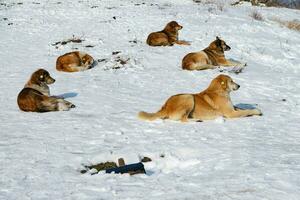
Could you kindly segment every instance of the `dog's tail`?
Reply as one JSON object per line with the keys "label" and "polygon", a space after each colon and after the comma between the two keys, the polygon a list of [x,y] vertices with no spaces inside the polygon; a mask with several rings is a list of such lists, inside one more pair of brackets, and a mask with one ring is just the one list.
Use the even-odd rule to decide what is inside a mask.
{"label": "dog's tail", "polygon": [[152,121],[159,118],[165,118],[165,116],[162,112],[161,110],[155,113],[149,113],[142,111],[138,113],[138,117],[139,119]]}

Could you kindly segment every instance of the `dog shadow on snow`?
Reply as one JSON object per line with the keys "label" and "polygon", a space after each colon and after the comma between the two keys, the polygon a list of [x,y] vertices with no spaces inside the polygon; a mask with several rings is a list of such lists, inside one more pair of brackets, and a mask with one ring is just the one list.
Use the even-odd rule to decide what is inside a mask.
{"label": "dog shadow on snow", "polygon": [[256,109],[257,108],[257,104],[248,104],[240,103],[233,106],[236,108],[238,108],[242,110],[251,109]]}
{"label": "dog shadow on snow", "polygon": [[70,93],[65,93],[58,95],[57,96],[57,97],[65,99],[70,98],[71,98],[75,97],[79,94],[74,92],[68,92]]}
{"label": "dog shadow on snow", "polygon": [[97,66],[99,62],[98,60],[94,60],[94,61],[89,68],[90,69],[91,69]]}

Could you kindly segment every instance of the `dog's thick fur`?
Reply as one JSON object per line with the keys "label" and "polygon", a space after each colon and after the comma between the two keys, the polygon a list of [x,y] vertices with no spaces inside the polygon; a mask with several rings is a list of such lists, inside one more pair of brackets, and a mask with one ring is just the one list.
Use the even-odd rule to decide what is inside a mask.
{"label": "dog's thick fur", "polygon": [[150,33],[146,41],[148,45],[153,46],[171,46],[175,44],[186,45],[190,45],[190,43],[183,41],[178,40],[178,31],[184,28],[175,21],[172,21],[168,23],[162,31]]}
{"label": "dog's thick fur", "polygon": [[93,57],[89,55],[86,53],[78,51],[73,51],[75,52],[70,52],[58,57],[56,63],[56,69],[59,71],[69,72],[73,72],[84,71],[93,67],[94,61]]}
{"label": "dog's thick fur", "polygon": [[230,77],[226,75],[220,75],[212,80],[212,81],[207,89],[197,94],[181,94],[175,95],[170,97],[158,112],[154,113],[147,113],[142,111],[138,115],[139,118],[145,120],[166,119],[179,120],[183,122],[186,122],[190,120],[195,121],[209,120],[214,119],[218,117],[233,118],[243,117],[255,115],[263,115],[259,109],[249,109],[245,110],[239,109],[234,107],[232,103],[229,95],[231,91],[236,90],[240,87],[238,84],[234,83]]}
{"label": "dog's thick fur", "polygon": [[24,87],[21,91],[18,96],[17,101],[19,107],[22,111],[33,112],[40,112],[59,111],[68,110],[75,107],[73,104],[61,98],[53,96],[50,96],[49,88],[47,84],[51,84],[56,81],[50,76],[49,72],[43,69],[39,69],[32,74],[30,80],[26,83]]}
{"label": "dog's thick fur", "polygon": [[182,63],[182,69],[189,70],[198,70],[213,69],[217,67],[218,66],[239,66],[246,65],[239,62],[231,61],[226,59],[224,53],[224,51],[229,51],[231,48],[226,44],[224,40],[222,40],[218,37],[216,37],[216,40],[211,43],[208,47],[203,50],[199,52],[193,52],[188,54],[183,58]]}

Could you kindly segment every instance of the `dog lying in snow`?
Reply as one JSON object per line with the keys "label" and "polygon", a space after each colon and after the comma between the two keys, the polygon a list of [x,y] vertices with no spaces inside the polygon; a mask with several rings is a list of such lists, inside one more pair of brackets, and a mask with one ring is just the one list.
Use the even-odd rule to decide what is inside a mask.
{"label": "dog lying in snow", "polygon": [[158,32],[154,32],[150,34],[149,35],[147,39],[147,44],[151,46],[171,46],[175,44],[186,45],[190,45],[190,43],[183,41],[178,40],[178,31],[184,28],[175,21],[172,21],[168,23],[163,30]]}
{"label": "dog lying in snow", "polygon": [[63,111],[68,110],[75,107],[73,104],[61,98],[53,96],[50,96],[50,91],[48,85],[53,83],[56,81],[50,76],[49,72],[43,69],[39,69],[32,74],[30,80],[26,83],[24,87],[18,96],[17,101],[19,107],[22,111],[33,112],[40,112],[59,111]]}
{"label": "dog lying in snow", "polygon": [[199,93],[195,94],[178,94],[170,97],[158,112],[154,113],[147,113],[142,111],[138,115],[139,118],[145,120],[166,119],[179,120],[182,122],[186,122],[190,120],[198,121],[215,119],[219,117],[232,118],[244,117],[248,116],[257,115],[262,115],[262,112],[258,109],[250,109],[244,110],[236,108],[233,105],[230,98],[230,92],[238,89],[240,86],[234,82],[229,76],[225,75],[219,75],[211,81],[209,87],[205,90]]}
{"label": "dog lying in snow", "polygon": [[182,63],[182,69],[189,70],[198,70],[213,69],[218,67],[219,66],[241,66],[243,67],[247,64],[241,64],[243,63],[228,60],[225,58],[224,51],[228,51],[232,48],[226,44],[224,40],[222,40],[218,37],[216,37],[216,40],[211,43],[208,47],[201,51],[197,52],[193,52],[188,54],[183,58]]}
{"label": "dog lying in snow", "polygon": [[74,52],[67,53],[63,55],[58,57],[56,63],[56,69],[59,71],[69,72],[73,72],[84,71],[93,67],[94,61],[93,57],[89,55],[86,53],[78,51],[74,51]]}

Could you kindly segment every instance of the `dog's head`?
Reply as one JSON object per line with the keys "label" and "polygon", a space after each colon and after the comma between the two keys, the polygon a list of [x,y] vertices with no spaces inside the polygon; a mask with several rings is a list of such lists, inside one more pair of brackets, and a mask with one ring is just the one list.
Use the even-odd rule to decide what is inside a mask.
{"label": "dog's head", "polygon": [[91,56],[87,54],[85,54],[82,58],[82,62],[86,65],[92,65],[94,61],[92,57],[93,56]]}
{"label": "dog's head", "polygon": [[234,91],[239,89],[240,85],[239,85],[232,80],[232,78],[226,75],[220,75],[213,79],[213,80],[210,85],[210,88],[216,90],[221,90],[227,92],[229,92]]}
{"label": "dog's head", "polygon": [[210,48],[215,49],[222,52],[227,51],[228,51],[232,48],[231,47],[227,45],[225,41],[221,39],[217,36],[215,41],[214,41],[210,44]]}
{"label": "dog's head", "polygon": [[166,26],[164,30],[168,31],[173,32],[180,30],[184,27],[180,25],[175,21],[170,21],[172,22],[169,22]]}
{"label": "dog's head", "polygon": [[51,84],[55,82],[55,79],[51,77],[48,71],[43,69],[39,69],[33,73],[31,77],[31,80],[29,80],[33,83],[37,83],[36,84],[42,83]]}

